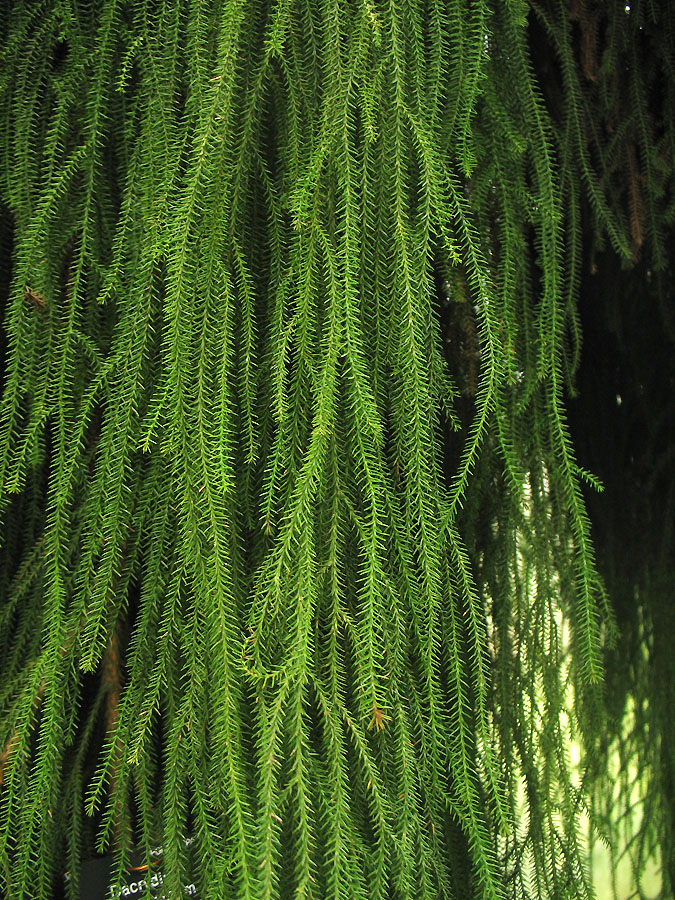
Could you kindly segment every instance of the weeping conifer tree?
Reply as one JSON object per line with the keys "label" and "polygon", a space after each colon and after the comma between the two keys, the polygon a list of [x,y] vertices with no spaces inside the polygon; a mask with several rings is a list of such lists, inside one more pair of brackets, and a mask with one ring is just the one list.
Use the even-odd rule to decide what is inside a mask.
{"label": "weeping conifer tree", "polygon": [[[17,900],[54,896],[68,869],[67,896],[77,898],[82,859],[112,851],[119,878],[136,848],[149,864],[158,840],[164,848],[164,886],[177,898],[188,878],[206,898],[421,898],[575,898],[592,896],[579,818],[603,782],[603,654],[618,630],[596,565],[581,484],[599,485],[576,461],[565,414],[581,353],[580,284],[591,246],[626,267],[642,260],[664,273],[673,219],[673,5],[441,0],[200,1],[4,3],[2,18],[2,282],[5,304],[0,459],[2,535],[0,582],[0,885]],[[580,786],[568,756],[569,733],[587,746],[590,761]]]}

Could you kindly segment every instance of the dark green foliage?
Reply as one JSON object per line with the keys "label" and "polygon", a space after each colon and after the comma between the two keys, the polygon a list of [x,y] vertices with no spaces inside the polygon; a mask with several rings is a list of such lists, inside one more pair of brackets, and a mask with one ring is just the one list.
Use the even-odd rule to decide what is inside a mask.
{"label": "dark green foliage", "polygon": [[185,877],[182,837],[194,833],[200,898],[575,898],[591,896],[578,822],[592,791],[579,792],[565,746],[569,729],[592,750],[600,784],[603,652],[616,633],[595,560],[580,482],[595,482],[575,461],[564,412],[580,350],[579,285],[588,250],[608,243],[625,265],[648,253],[654,271],[664,270],[673,220],[673,14],[668,4],[609,5],[448,0],[76,2],[5,3],[0,88],[5,371],[0,432],[0,674],[0,885],[12,898],[49,897],[67,868],[73,897],[82,856],[112,846],[120,872],[132,847],[164,843],[167,882],[178,897]]}
{"label": "dark green foliage", "polygon": [[[672,263],[662,272],[654,271],[647,260],[623,274],[620,287],[612,277],[612,258],[603,253],[583,282],[581,312],[584,325],[584,353],[577,378],[578,396],[571,405],[571,423],[581,459],[600,475],[606,488],[601,498],[588,496],[601,572],[614,605],[620,638],[607,660],[606,694],[608,715],[605,729],[595,736],[596,755],[587,777],[592,792],[591,803],[613,848],[613,873],[623,852],[640,874],[647,858],[659,848],[665,897],[672,896],[675,874],[675,736],[672,711],[675,705],[675,606],[673,594],[675,503],[673,460],[675,449],[675,321],[673,317]],[[608,764],[618,768],[617,784],[610,783],[604,775]],[[636,832],[632,818],[634,807],[643,815],[642,827]]]}

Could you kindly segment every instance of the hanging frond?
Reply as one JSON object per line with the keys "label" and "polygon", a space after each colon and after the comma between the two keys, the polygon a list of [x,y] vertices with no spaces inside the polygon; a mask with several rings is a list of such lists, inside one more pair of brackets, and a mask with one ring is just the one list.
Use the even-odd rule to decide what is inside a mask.
{"label": "hanging frond", "polygon": [[110,851],[118,882],[132,857],[162,843],[165,886],[177,897],[191,878],[204,898],[369,900],[592,897],[579,824],[592,790],[578,789],[566,747],[570,728],[591,749],[604,639],[614,624],[596,564],[581,481],[597,482],[577,465],[565,411],[581,356],[580,285],[585,255],[608,242],[626,265],[648,258],[663,271],[673,214],[673,11],[542,0],[341,0],[6,3],[0,27],[0,286],[5,304],[0,446],[0,891],[18,900],[51,896],[69,869],[68,895],[76,900],[82,859]]}

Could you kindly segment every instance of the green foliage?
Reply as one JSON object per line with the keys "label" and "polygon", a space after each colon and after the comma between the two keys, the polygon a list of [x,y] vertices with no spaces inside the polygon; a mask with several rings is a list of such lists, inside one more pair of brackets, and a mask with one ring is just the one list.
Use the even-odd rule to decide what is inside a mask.
{"label": "green foliage", "polygon": [[578,292],[585,235],[631,260],[645,243],[660,267],[673,214],[673,12],[648,3],[602,10],[589,4],[419,0],[49,2],[4,4],[0,92],[6,348],[0,435],[0,755],[0,885],[17,899],[49,897],[67,867],[74,898],[81,857],[112,846],[120,872],[132,847],[164,842],[168,883],[178,897],[185,876],[182,838],[194,833],[200,898],[590,898],[578,823],[585,804],[567,758],[563,719],[591,746],[601,727],[602,646],[615,627],[595,564],[580,482],[594,477],[577,467],[566,423],[565,398],[579,354]]}
{"label": "green foliage", "polygon": [[[589,511],[594,527],[599,566],[615,609],[621,638],[606,660],[607,719],[605,729],[596,735],[587,778],[590,800],[604,834],[610,839],[611,881],[631,875],[636,897],[655,897],[647,876],[648,863],[661,866],[662,897],[670,897],[675,879],[675,764],[672,708],[675,701],[673,566],[675,559],[675,491],[672,474],[675,404],[673,400],[675,326],[672,299],[672,264],[662,272],[654,271],[649,261],[643,260],[630,272],[623,273],[621,289],[611,288],[611,257],[606,253],[597,256],[596,274],[586,275],[582,287],[585,349],[577,378],[578,396],[571,405],[571,419],[581,459],[600,475],[606,487],[601,499],[589,497]],[[602,352],[611,364],[601,368],[591,363]],[[582,425],[593,415],[599,425],[590,431]],[[611,897],[627,896],[618,890]]]}

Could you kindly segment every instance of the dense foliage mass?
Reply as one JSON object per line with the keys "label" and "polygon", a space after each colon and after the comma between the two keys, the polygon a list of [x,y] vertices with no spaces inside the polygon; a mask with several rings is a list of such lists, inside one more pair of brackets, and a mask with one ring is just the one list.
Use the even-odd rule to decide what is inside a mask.
{"label": "dense foliage mass", "polygon": [[[0,115],[4,391],[0,419],[0,890],[17,899],[53,896],[67,868],[74,898],[82,858],[111,847],[121,872],[132,847],[164,846],[167,883],[178,897],[186,877],[183,838],[192,834],[200,898],[416,898],[576,898],[590,896],[579,823],[588,802],[599,824],[609,736],[619,733],[631,681],[609,716],[602,692],[603,653],[616,637],[612,578],[596,566],[581,484],[595,479],[575,462],[564,411],[581,353],[580,283],[592,266],[655,273],[651,296],[666,298],[674,211],[674,5],[512,0],[174,0],[2,3]],[[664,892],[673,881],[673,770],[664,704],[644,702],[652,748],[637,738],[633,758],[649,765],[659,786],[647,843],[662,849]],[[566,749],[570,729],[590,752],[581,790]],[[672,562],[672,528],[658,562],[664,579]],[[642,580],[634,606],[649,610],[650,585]],[[592,425],[578,412],[580,441]]]}

